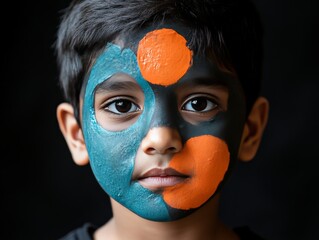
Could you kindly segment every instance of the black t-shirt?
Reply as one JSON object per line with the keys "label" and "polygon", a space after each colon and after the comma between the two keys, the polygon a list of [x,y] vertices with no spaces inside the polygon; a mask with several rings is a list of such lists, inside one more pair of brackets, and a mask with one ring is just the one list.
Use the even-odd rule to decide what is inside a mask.
{"label": "black t-shirt", "polygon": [[265,239],[258,235],[254,232],[247,226],[241,226],[243,227],[239,227],[233,228],[233,231],[239,236],[240,240],[265,240]]}
{"label": "black t-shirt", "polygon": [[[93,235],[97,227],[90,223],[87,223],[82,226],[72,231],[63,237],[58,240],[93,240]],[[237,227],[233,229],[235,233],[239,236],[240,240],[266,240],[255,233],[248,227],[246,226],[242,226],[244,227]]]}
{"label": "black t-shirt", "polygon": [[94,233],[97,229],[97,227],[90,223],[85,223],[84,225],[68,233],[68,234],[58,240],[93,240],[93,235]]}

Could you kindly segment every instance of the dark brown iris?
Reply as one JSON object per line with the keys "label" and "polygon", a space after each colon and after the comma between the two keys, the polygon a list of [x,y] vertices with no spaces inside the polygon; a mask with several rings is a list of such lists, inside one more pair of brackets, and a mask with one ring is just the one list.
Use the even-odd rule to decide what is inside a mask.
{"label": "dark brown iris", "polygon": [[125,113],[129,112],[132,107],[132,102],[127,100],[119,100],[115,102],[115,107],[117,111],[121,113]]}
{"label": "dark brown iris", "polygon": [[196,98],[192,100],[191,103],[192,108],[196,111],[201,111],[205,110],[205,109],[207,106],[207,99],[203,98]]}

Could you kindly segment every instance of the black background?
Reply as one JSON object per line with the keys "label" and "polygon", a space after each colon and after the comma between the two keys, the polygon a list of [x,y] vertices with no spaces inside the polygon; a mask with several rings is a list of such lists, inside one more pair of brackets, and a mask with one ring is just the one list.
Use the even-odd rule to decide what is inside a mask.
{"label": "black background", "polygon": [[[108,199],[96,182],[88,165],[80,168],[74,164],[57,124],[55,110],[62,97],[58,87],[55,57],[51,46],[54,42],[61,9],[65,8],[70,1],[15,1],[2,7],[2,64],[4,72],[1,82],[2,157],[1,172],[1,218],[3,222],[0,239],[56,239],[72,229],[88,221],[99,225],[105,222],[111,216]],[[301,239],[305,240],[319,239],[318,177],[319,159],[319,116],[318,112],[319,96],[319,38],[317,33],[319,28],[319,1],[315,0],[294,1],[288,0],[255,0],[265,27],[265,56],[263,80],[263,94],[269,99],[271,107],[269,122],[259,151],[254,161],[246,164],[240,164],[227,184],[222,198],[221,215],[224,221],[231,226],[249,225],[252,229],[269,240]]]}

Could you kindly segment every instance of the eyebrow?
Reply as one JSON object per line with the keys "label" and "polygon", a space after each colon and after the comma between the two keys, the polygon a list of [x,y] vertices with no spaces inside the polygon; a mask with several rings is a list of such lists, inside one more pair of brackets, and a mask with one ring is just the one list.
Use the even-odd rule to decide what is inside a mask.
{"label": "eyebrow", "polygon": [[137,87],[139,87],[137,83],[129,80],[126,80],[116,81],[116,79],[111,79],[104,81],[96,86],[95,91],[97,93],[108,91],[108,92],[126,90],[136,90]]}
{"label": "eyebrow", "polygon": [[215,79],[204,77],[200,77],[198,78],[193,78],[191,82],[189,82],[181,83],[179,87],[188,88],[192,88],[196,86],[213,87],[220,87],[226,89],[224,90],[229,90],[229,87],[225,81],[219,79]]}

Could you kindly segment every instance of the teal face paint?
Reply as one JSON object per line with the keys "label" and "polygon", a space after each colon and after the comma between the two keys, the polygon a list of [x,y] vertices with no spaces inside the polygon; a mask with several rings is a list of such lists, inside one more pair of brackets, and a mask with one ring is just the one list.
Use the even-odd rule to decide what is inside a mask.
{"label": "teal face paint", "polygon": [[[161,221],[169,220],[169,216],[167,208],[161,196],[150,191],[144,188],[137,182],[131,181],[132,174],[134,167],[134,162],[137,150],[143,138],[147,133],[154,110],[153,106],[155,102],[154,94],[151,88],[141,75],[138,67],[135,54],[129,49],[122,50],[119,46],[112,44],[108,44],[104,52],[98,58],[90,74],[86,88],[83,107],[83,132],[90,159],[90,163],[94,174],[101,187],[115,200],[135,213],[144,218],[152,220]],[[110,131],[106,130],[99,125],[95,116],[94,102],[95,88],[102,82],[107,80],[116,73],[124,73],[130,75],[141,87],[144,93],[144,110],[135,123],[126,129],[121,131]]]}

